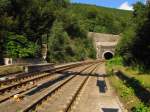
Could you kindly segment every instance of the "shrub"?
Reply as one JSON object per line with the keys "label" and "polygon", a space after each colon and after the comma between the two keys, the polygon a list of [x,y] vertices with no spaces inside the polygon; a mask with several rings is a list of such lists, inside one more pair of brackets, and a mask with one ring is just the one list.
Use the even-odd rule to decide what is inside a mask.
{"label": "shrub", "polygon": [[143,104],[142,103],[136,106],[137,107],[132,108],[132,112],[150,112],[150,109]]}

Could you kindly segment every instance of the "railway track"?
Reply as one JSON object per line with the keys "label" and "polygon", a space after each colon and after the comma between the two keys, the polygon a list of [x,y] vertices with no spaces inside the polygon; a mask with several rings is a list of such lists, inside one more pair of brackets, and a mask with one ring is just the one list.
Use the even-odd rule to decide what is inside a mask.
{"label": "railway track", "polygon": [[[51,112],[55,112],[59,111],[64,112],[69,112],[71,109],[74,103],[74,102],[78,96],[80,92],[87,82],[90,76],[87,74],[90,74],[96,69],[99,64],[96,64],[89,68],[87,68],[83,70],[79,73],[77,73],[73,75],[66,80],[61,84],[57,85],[57,86],[47,93],[45,94],[40,98],[33,103],[29,105],[20,111],[23,112],[28,112],[32,111],[41,112],[47,112],[45,111]],[[86,74],[88,75],[80,75],[81,73]]]}
{"label": "railway track", "polygon": [[13,75],[15,76],[11,77],[7,76],[7,79],[3,81],[0,81],[0,86],[1,88],[6,86],[9,85],[19,82],[20,82],[29,78],[39,76],[43,73],[45,72],[38,73],[40,72],[35,72],[33,73],[22,73],[18,75],[14,74]]}
{"label": "railway track", "polygon": [[9,99],[15,95],[18,94],[22,94],[22,93],[34,88],[41,84],[43,84],[48,81],[50,80],[54,80],[58,78],[59,77],[63,77],[59,74],[55,74],[54,76],[51,76],[47,78],[36,82],[31,82],[27,84],[29,85],[25,84],[27,85],[22,85],[20,88],[12,89],[8,91],[7,91],[0,96],[0,103],[1,103]]}
{"label": "railway track", "polygon": [[43,73],[45,72],[39,73],[31,73],[23,75],[19,77],[17,77],[3,81],[0,82],[1,87],[0,88],[0,93],[2,94],[6,92],[4,91],[10,91],[8,90],[14,89],[19,86],[27,84],[29,82],[33,81],[33,82],[41,79],[49,77],[49,75],[50,75],[57,72],[64,71],[68,69],[70,69],[74,67],[80,66],[83,64],[72,64],[74,65],[69,65],[56,68],[55,68],[50,71],[46,73],[47,72]]}
{"label": "railway track", "polygon": [[35,72],[27,73],[13,74],[14,77],[8,78],[7,80],[1,81],[0,82],[0,88],[13,84],[19,82],[23,81],[27,79],[39,76],[45,73],[54,73],[66,70],[72,68],[76,67],[81,66],[84,64],[89,64],[94,62],[89,62],[83,63],[85,62],[81,63],[77,63],[69,65],[60,66],[53,68],[49,70],[47,70],[43,72],[44,71],[40,72]]}
{"label": "railway track", "polygon": [[5,78],[13,77],[17,76],[24,73],[25,72],[15,72],[17,73],[12,73],[1,75],[0,74],[0,78],[7,77]]}
{"label": "railway track", "polygon": [[[50,73],[46,73],[39,76],[33,77],[30,78],[20,82],[18,82],[14,84],[7,86],[3,88],[0,88],[1,95],[0,96],[0,103],[1,103],[9,99],[13,96],[17,94],[21,94],[38,86],[39,85],[41,85],[48,81],[52,80],[53,81],[60,78],[60,79],[65,77],[61,75],[60,74],[58,75],[55,74],[54,76],[55,71],[56,72],[59,72],[63,70],[67,70],[68,69],[73,68],[73,66],[71,67],[67,66],[69,67],[62,68],[64,67],[60,67],[58,70],[52,71],[51,75]],[[68,76],[64,76],[66,77]]]}

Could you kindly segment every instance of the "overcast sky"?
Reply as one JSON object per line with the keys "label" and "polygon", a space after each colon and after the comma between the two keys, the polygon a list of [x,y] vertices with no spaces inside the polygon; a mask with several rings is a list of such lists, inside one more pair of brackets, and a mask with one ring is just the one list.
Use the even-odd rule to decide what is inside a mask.
{"label": "overcast sky", "polygon": [[132,10],[133,9],[132,5],[138,1],[140,1],[144,3],[145,3],[146,0],[71,0],[72,2],[79,3],[94,4],[95,5],[108,7],[121,9],[128,10]]}

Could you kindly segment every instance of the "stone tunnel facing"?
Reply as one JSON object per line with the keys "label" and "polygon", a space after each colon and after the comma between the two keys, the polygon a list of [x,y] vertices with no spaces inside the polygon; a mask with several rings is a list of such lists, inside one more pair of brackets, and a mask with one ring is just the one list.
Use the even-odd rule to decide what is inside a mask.
{"label": "stone tunnel facing", "polygon": [[109,52],[105,52],[103,56],[104,59],[108,60],[112,58],[113,58],[113,53]]}

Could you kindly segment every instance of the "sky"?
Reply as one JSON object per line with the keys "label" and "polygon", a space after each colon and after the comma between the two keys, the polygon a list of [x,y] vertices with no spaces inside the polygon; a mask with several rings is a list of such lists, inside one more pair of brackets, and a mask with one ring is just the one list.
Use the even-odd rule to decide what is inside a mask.
{"label": "sky", "polygon": [[138,1],[140,1],[144,3],[145,3],[146,0],[71,0],[71,2],[76,3],[80,3],[93,4],[98,6],[102,6],[114,8],[126,10],[133,10],[133,6],[132,5]]}

